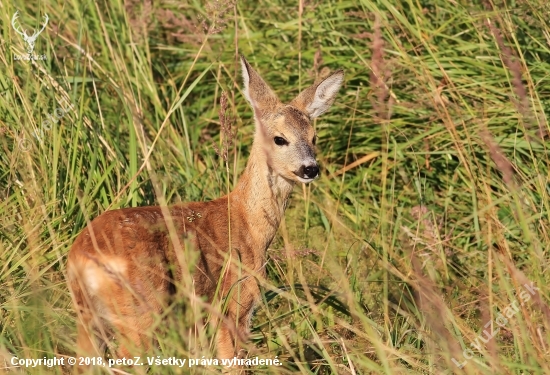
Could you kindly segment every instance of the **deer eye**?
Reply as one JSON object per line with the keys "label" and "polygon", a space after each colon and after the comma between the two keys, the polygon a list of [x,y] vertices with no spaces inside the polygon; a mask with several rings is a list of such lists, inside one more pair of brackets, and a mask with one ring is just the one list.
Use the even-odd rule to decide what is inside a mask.
{"label": "deer eye", "polygon": [[281,146],[288,145],[288,140],[287,142],[284,138],[280,137],[276,136],[278,137],[274,137],[274,141],[276,145]]}
{"label": "deer eye", "polygon": [[315,145],[316,145],[317,137],[316,135],[315,135],[312,140],[312,144]]}

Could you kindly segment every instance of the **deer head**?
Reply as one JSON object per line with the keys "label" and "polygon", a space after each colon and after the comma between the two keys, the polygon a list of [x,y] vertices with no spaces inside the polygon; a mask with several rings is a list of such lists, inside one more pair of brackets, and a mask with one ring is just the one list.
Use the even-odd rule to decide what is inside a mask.
{"label": "deer head", "polygon": [[315,145],[317,137],[311,122],[330,108],[344,79],[344,70],[337,70],[326,78],[315,83],[303,91],[293,100],[287,104],[283,104],[269,86],[241,55],[241,61],[244,84],[244,95],[253,108],[256,122],[256,130],[255,142],[262,144],[268,159],[268,165],[273,172],[289,181],[307,183],[312,181],[319,176],[319,168],[315,158]]}
{"label": "deer head", "polygon": [[41,32],[46,28],[49,18],[47,14],[44,17],[45,20],[43,26],[39,31],[35,31],[32,35],[27,35],[26,30],[20,30],[15,24],[17,19],[19,15],[19,11],[16,11],[12,18],[11,24],[14,29],[18,34],[22,36],[24,40],[28,45],[27,51],[30,56],[32,54],[35,46],[35,42]]}

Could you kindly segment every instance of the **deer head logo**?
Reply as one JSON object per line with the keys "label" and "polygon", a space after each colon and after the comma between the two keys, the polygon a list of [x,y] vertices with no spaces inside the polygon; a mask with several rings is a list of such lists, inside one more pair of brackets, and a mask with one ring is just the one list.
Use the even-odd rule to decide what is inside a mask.
{"label": "deer head logo", "polygon": [[12,18],[12,26],[17,33],[22,36],[24,40],[28,45],[27,51],[29,55],[32,55],[35,46],[35,42],[41,32],[46,28],[49,18],[47,14],[44,17],[45,20],[42,28],[38,31],[34,31],[32,35],[28,35],[25,30],[19,30],[15,23],[18,17],[19,11],[16,11]]}

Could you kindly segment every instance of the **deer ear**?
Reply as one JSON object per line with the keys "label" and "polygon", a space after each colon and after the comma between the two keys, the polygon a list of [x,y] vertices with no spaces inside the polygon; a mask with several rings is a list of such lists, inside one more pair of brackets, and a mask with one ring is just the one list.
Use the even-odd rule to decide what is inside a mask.
{"label": "deer ear", "polygon": [[255,111],[258,110],[262,114],[269,110],[273,110],[280,102],[275,94],[269,86],[251,66],[241,54],[241,63],[244,86],[243,94]]}
{"label": "deer ear", "polygon": [[342,85],[344,78],[344,70],[338,70],[320,82],[313,85],[301,92],[290,104],[294,106],[308,114],[312,118],[316,118],[328,110],[334,101],[337,93]]}

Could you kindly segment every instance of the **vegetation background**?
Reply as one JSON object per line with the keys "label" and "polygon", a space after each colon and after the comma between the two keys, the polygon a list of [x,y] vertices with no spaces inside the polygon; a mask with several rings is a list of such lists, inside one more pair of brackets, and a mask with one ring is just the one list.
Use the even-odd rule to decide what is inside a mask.
{"label": "vegetation background", "polygon": [[[256,2],[143,0],[35,2],[13,0],[0,2],[0,373],[69,373],[70,367],[14,368],[10,358],[48,358],[75,355],[75,316],[64,278],[67,250],[87,221],[108,209],[172,202],[214,199],[233,187],[246,161],[253,134],[252,112],[242,95],[237,53],[243,53],[282,98],[288,101],[326,68],[346,70],[346,81],[332,109],[316,122],[322,177],[311,185],[296,187],[283,224],[269,251],[269,287],[253,321],[254,333],[249,356],[280,359],[284,366],[253,368],[252,373],[383,374],[550,374],[549,252],[550,248],[549,197],[550,33],[549,8],[545,0],[474,1],[450,0],[305,1],[265,0]],[[160,347],[148,356],[210,358],[213,329],[197,330],[194,337],[204,344],[191,350],[189,330],[206,313],[175,308],[153,328]],[[19,23],[31,33],[48,13],[49,25],[36,41],[35,53],[47,55],[44,61],[15,61],[13,55],[24,55],[27,46],[11,26],[11,17],[19,9]],[[227,116],[235,134],[226,164],[212,146],[223,147],[219,116],[222,91],[228,94]],[[148,373],[217,373],[220,368],[153,366]],[[109,369],[95,368],[95,372],[142,373],[147,369],[118,367]],[[59,108],[67,109],[50,127],[42,123]],[[540,289],[526,299],[518,296],[531,284]],[[505,309],[516,300],[517,313]]]}

